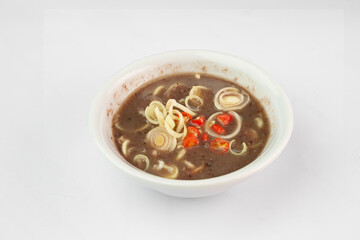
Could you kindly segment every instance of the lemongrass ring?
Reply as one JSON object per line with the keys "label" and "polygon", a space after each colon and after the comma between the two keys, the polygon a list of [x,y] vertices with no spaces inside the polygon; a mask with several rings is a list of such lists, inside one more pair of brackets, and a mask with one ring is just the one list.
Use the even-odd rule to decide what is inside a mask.
{"label": "lemongrass ring", "polygon": [[[179,133],[184,126],[184,118],[180,111],[176,110],[173,110],[173,119],[177,119],[179,121],[176,129],[177,133],[178,131]],[[176,117],[175,115],[176,114],[180,117]]]}
{"label": "lemongrass ring", "polygon": [[119,144],[124,144],[122,143],[126,140],[124,136],[121,136],[117,139]]}
{"label": "lemongrass ring", "polygon": [[114,124],[115,128],[116,128],[121,131],[124,131],[124,128],[122,128],[119,122],[117,122]]}
{"label": "lemongrass ring", "polygon": [[263,127],[264,123],[263,119],[259,117],[255,118],[254,120],[256,124],[259,129]]}
{"label": "lemongrass ring", "polygon": [[231,142],[230,140],[229,146],[229,150],[233,155],[238,156],[242,156],[246,153],[248,148],[247,147],[246,143],[244,141],[242,144],[243,147],[241,151],[239,152],[237,152],[232,149],[232,145],[236,142],[234,138]]}
{"label": "lemongrass ring", "polygon": [[[191,110],[195,112],[200,111],[200,107],[202,106],[204,102],[202,98],[196,95],[190,95],[185,98],[185,106]],[[196,107],[190,106],[189,101],[193,100],[194,99],[199,102],[199,103],[198,107]]]}
{"label": "lemongrass ring", "polygon": [[155,146],[160,147],[162,147],[165,143],[165,137],[162,135],[157,135],[155,138],[154,142]]}
{"label": "lemongrass ring", "polygon": [[175,122],[171,117],[170,115],[167,115],[165,119],[165,123],[167,123],[171,128],[172,130],[174,128],[176,124],[175,123]]}
{"label": "lemongrass ring", "polygon": [[181,133],[179,133],[175,131],[170,127],[168,122],[166,120],[165,123],[165,127],[168,133],[172,136],[176,138],[180,138],[184,135]]}
{"label": "lemongrass ring", "polygon": [[164,85],[161,85],[157,87],[153,92],[153,96],[155,96],[159,94],[164,88]]}
{"label": "lemongrass ring", "polygon": [[181,159],[185,156],[186,152],[186,150],[185,149],[181,149],[178,153],[175,159],[177,161]]}
{"label": "lemongrass ring", "polygon": [[160,160],[158,160],[158,164],[155,164],[153,167],[153,169],[157,170],[161,170],[164,166],[164,164],[165,166],[164,161]]}
{"label": "lemongrass ring", "polygon": [[127,150],[127,155],[129,155],[134,151],[136,150],[136,147],[129,147]]}
{"label": "lemongrass ring", "polygon": [[164,117],[166,114],[166,109],[164,105],[159,101],[152,101],[145,109],[145,116],[149,122],[155,124],[159,124],[156,113],[155,112],[156,107],[157,107]]}
{"label": "lemongrass ring", "polygon": [[145,109],[145,116],[148,121],[153,124],[158,124],[158,123],[155,113],[154,108],[150,106],[147,106]]}
{"label": "lemongrass ring", "polygon": [[146,162],[144,163],[146,164],[145,167],[144,171],[146,171],[148,168],[150,164],[149,159],[146,155],[140,154],[139,154],[135,156],[133,160],[136,163]]}
{"label": "lemongrass ring", "polygon": [[167,110],[170,109],[170,105],[171,106],[175,107],[185,112],[191,114],[189,115],[195,116],[196,114],[196,113],[192,111],[185,106],[181,104],[177,103],[175,99],[169,99],[166,105],[166,108]]}
{"label": "lemongrass ring", "polygon": [[178,172],[179,172],[177,167],[176,166],[172,164],[168,165],[164,164],[163,168],[167,170],[170,174],[168,175],[166,175],[163,177],[173,179],[177,178],[178,174]]}
{"label": "lemongrass ring", "polygon": [[195,165],[192,163],[186,160],[183,161],[183,162],[187,167],[191,169],[195,168]]}
{"label": "lemongrass ring", "polygon": [[130,140],[126,139],[122,144],[121,148],[122,152],[124,155],[125,156],[127,156],[127,151],[128,145],[130,142]]}
{"label": "lemongrass ring", "polygon": [[244,96],[242,95],[237,95],[235,96],[230,93],[228,94],[223,94],[219,96],[219,102],[224,106],[228,106],[230,107],[234,105],[238,105],[239,103],[243,102],[244,98]]}
{"label": "lemongrass ring", "polygon": [[199,92],[201,89],[206,90],[210,90],[209,88],[202,86],[193,86],[189,93],[189,95],[195,95],[200,96],[199,93]]}
{"label": "lemongrass ring", "polygon": [[165,153],[173,151],[176,147],[177,141],[175,137],[170,135],[166,129],[165,127],[160,126],[151,130],[147,133],[146,138],[147,143],[149,143],[151,147],[158,151],[165,152]]}
{"label": "lemongrass ring", "polygon": [[164,126],[164,122],[165,122],[163,114],[161,113],[158,107],[155,107],[155,114],[157,118],[158,123],[160,126]]}
{"label": "lemongrass ring", "polygon": [[195,174],[201,171],[205,168],[205,165],[204,164],[196,168],[191,170],[190,172],[191,174]]}
{"label": "lemongrass ring", "polygon": [[214,99],[214,103],[215,107],[219,110],[240,110],[244,108],[249,102],[250,100],[250,96],[245,91],[232,87],[227,87],[220,89],[215,95]]}
{"label": "lemongrass ring", "polygon": [[183,133],[181,139],[184,139],[186,137],[187,133],[187,128],[185,124],[184,125],[184,126],[183,130],[184,128]]}

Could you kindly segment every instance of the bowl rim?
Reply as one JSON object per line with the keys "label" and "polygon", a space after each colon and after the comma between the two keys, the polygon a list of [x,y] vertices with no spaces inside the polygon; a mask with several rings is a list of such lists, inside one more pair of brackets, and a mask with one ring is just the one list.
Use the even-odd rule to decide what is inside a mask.
{"label": "bowl rim", "polygon": [[[281,86],[277,83],[275,79],[257,65],[239,57],[230,54],[212,50],[194,49],[185,49],[181,50],[176,50],[168,51],[152,54],[134,61],[124,67],[116,73],[101,87],[92,103],[89,116],[89,127],[90,133],[96,144],[107,158],[111,162],[127,174],[145,183],[158,184],[165,186],[171,186],[193,188],[218,185],[229,184],[233,182],[237,182],[247,178],[255,174],[263,169],[276,159],[284,149],[290,139],[293,129],[293,112],[290,101]],[[281,136],[280,140],[276,145],[277,150],[270,153],[266,160],[256,165],[252,165],[253,162],[233,172],[223,175],[207,179],[191,180],[168,179],[151,174],[140,170],[127,163],[126,160],[121,157],[121,161],[119,161],[119,157],[108,148],[106,144],[101,141],[101,135],[99,130],[100,126],[96,120],[100,107],[101,100],[113,82],[117,81],[121,76],[134,66],[144,61],[146,61],[154,57],[159,57],[163,56],[181,54],[209,54],[232,58],[237,61],[241,61],[253,67],[267,78],[276,87],[284,101],[283,103],[286,110],[286,117],[288,120],[288,126]]]}

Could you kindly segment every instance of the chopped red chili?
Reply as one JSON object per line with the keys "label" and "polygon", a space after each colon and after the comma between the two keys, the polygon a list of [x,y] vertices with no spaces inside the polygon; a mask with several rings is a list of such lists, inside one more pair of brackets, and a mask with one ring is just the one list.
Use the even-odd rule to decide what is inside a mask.
{"label": "chopped red chili", "polygon": [[206,142],[209,140],[209,137],[207,133],[205,132],[202,137],[202,140]]}
{"label": "chopped red chili", "polygon": [[191,123],[196,126],[200,126],[201,127],[205,122],[205,117],[203,116],[201,116],[197,118],[191,120]]}
{"label": "chopped red chili", "polygon": [[186,123],[190,120],[192,119],[192,117],[189,113],[183,112],[181,112],[182,116],[183,114],[184,120]]}
{"label": "chopped red chili", "polygon": [[229,149],[229,142],[225,140],[220,138],[217,138],[212,141],[211,141],[210,145],[210,149],[214,150],[216,152],[220,153],[224,153],[228,151]]}
{"label": "chopped red chili", "polygon": [[201,134],[200,133],[199,130],[195,127],[189,126],[191,127],[187,127],[187,130],[188,134],[194,134],[196,138],[197,137]]}
{"label": "chopped red chili", "polygon": [[200,143],[198,139],[198,138],[195,137],[194,134],[190,134],[186,136],[183,141],[183,145],[185,148],[189,148],[199,145]]}
{"label": "chopped red chili", "polygon": [[227,126],[231,121],[233,117],[232,116],[231,114],[221,114],[216,117],[216,118],[223,126]]}
{"label": "chopped red chili", "polygon": [[212,127],[211,127],[213,131],[219,134],[224,134],[225,133],[225,129],[220,126],[217,124],[213,124]]}

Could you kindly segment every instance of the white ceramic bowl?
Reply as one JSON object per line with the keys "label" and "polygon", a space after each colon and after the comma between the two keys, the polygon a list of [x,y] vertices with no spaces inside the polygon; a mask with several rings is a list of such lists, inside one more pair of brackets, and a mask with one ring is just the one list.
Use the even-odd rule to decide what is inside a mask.
{"label": "white ceramic bowl", "polygon": [[[98,94],[93,104],[90,116],[90,128],[96,143],[109,160],[118,167],[121,171],[142,184],[150,188],[169,195],[181,197],[201,197],[216,194],[225,190],[258,172],[265,167],[279,155],[286,145],[291,135],[293,124],[292,108],[287,97],[279,85],[266,73],[254,65],[237,57],[217,52],[200,50],[181,50],[162,53],[143,58],[129,65],[113,76]],[[129,94],[142,84],[162,76],[189,72],[194,73],[205,73],[221,77],[235,82],[248,89],[264,106],[271,124],[271,132],[269,140],[265,148],[259,157],[248,165],[234,172],[218,177],[202,180],[175,180],[158,177],[142,171],[129,164],[117,151],[112,140],[111,129],[111,120],[118,107]]]}

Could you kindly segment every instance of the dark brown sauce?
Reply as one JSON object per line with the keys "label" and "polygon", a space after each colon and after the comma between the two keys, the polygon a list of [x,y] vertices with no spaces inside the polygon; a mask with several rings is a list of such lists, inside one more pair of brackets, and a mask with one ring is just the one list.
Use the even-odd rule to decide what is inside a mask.
{"label": "dark brown sauce", "polygon": [[[133,149],[125,159],[131,164],[140,169],[144,169],[144,164],[137,164],[133,162],[134,155],[143,154],[149,157],[150,164],[146,172],[163,177],[164,171],[155,170],[153,167],[160,159],[166,164],[173,164],[178,167],[179,173],[176,179],[205,179],[220,176],[237,170],[247,165],[256,159],[262,151],[265,146],[270,134],[270,125],[266,114],[260,102],[256,99],[244,88],[232,82],[208,75],[201,75],[201,79],[196,79],[193,73],[185,75],[175,75],[160,79],[155,80],[135,90],[124,102],[117,111],[113,118],[113,137],[118,150],[123,155],[121,149],[121,144],[117,139],[121,138],[130,140],[129,147]],[[213,101],[214,96],[217,91],[225,87],[234,87],[246,91],[250,96],[250,102],[246,107],[240,110],[235,110],[242,118],[242,126],[239,134],[232,139],[236,140],[235,148],[241,148],[241,143],[245,142],[249,148],[244,156],[235,156],[229,152],[223,153],[219,153],[209,150],[209,144],[214,138],[209,135],[209,141],[205,142],[200,139],[200,145],[190,149],[186,149],[186,154],[181,160],[175,160],[179,150],[177,148],[172,152],[166,154],[154,156],[150,153],[154,150],[146,141],[146,134],[157,125],[151,124],[152,126],[142,131],[132,133],[131,129],[137,129],[145,124],[148,120],[138,112],[143,111],[153,100],[157,100],[166,105],[166,101],[170,98],[174,99],[178,102],[186,97],[193,86],[204,86],[211,89],[204,97],[204,103],[197,115],[203,115],[206,119],[213,114],[220,111],[215,108]],[[191,162],[195,167],[204,166],[198,173],[191,173],[191,169],[184,163],[184,160]],[[157,96],[153,96],[154,91],[159,85],[164,85],[164,90],[160,92]],[[263,121],[263,127],[259,128],[256,124],[254,118],[260,117]],[[231,132],[235,125],[231,123],[226,127],[226,131]],[[120,125],[125,131],[120,130],[114,126],[116,124]],[[178,144],[181,145],[182,141],[178,139]],[[173,89],[167,91],[171,85]]]}

